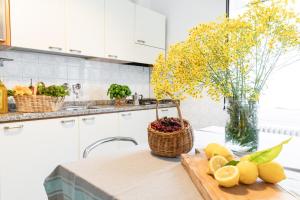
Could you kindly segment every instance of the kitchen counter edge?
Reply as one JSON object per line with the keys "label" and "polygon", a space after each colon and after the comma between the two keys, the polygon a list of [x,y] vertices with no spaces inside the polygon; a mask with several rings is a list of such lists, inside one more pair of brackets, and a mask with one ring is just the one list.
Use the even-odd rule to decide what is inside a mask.
{"label": "kitchen counter edge", "polygon": [[[103,108],[95,109],[90,109],[76,110],[72,111],[62,110],[54,112],[40,113],[15,113],[1,114],[0,117],[0,124],[3,123],[10,123],[15,122],[30,121],[39,120],[50,119],[59,118],[74,117],[90,115],[105,114],[112,113],[127,112],[131,111],[148,110],[155,109],[157,105],[140,105],[138,106],[129,105],[125,106],[118,107],[114,106],[104,106]],[[176,106],[173,104],[161,104],[160,103],[159,108],[172,108]]]}

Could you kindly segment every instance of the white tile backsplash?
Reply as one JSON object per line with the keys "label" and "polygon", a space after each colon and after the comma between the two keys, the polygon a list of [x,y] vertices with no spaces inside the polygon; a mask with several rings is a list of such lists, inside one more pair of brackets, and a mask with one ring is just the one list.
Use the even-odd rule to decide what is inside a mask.
{"label": "white tile backsplash", "polygon": [[[30,78],[35,83],[39,81],[42,81],[49,85],[52,84],[60,84],[67,83],[71,85],[78,83],[82,84],[82,89],[79,100],[91,100],[108,99],[106,92],[110,84],[115,83],[128,85],[131,89],[133,93],[137,92],[145,97],[149,97],[149,68],[137,66],[133,66],[110,63],[108,63],[80,58],[65,56],[40,53],[11,50],[7,50],[3,51],[0,51],[0,57],[4,57],[14,59],[14,61],[4,63],[4,67],[0,67],[0,76],[8,88],[11,88],[16,85],[30,85]],[[74,96],[70,96],[66,100],[76,100]]]}

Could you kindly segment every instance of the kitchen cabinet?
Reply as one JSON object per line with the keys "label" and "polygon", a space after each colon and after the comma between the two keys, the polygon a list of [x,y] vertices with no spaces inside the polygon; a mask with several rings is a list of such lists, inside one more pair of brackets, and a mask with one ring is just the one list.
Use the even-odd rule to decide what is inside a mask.
{"label": "kitchen cabinet", "polygon": [[[119,135],[118,122],[118,114],[116,113],[111,113],[113,114],[109,114],[95,115],[79,117],[80,142],[80,158],[82,158],[83,153],[86,147],[100,139],[117,136]],[[89,154],[89,157],[94,155],[98,155],[102,153],[109,153],[110,151],[114,151],[118,149],[118,145],[116,141],[111,143],[106,143],[95,149]]]}
{"label": "kitchen cabinet", "polygon": [[135,42],[138,44],[145,45],[162,49],[165,49],[165,45],[166,25],[166,17],[156,12],[144,7],[137,5],[136,4],[135,11]]}
{"label": "kitchen cabinet", "polygon": [[[149,123],[155,120],[155,109],[145,110],[115,113],[92,115],[77,117],[72,117],[57,119],[42,120],[0,124],[0,199],[5,200],[27,199],[34,200],[47,199],[43,185],[44,179],[60,164],[71,162],[82,158],[84,149],[89,145],[100,139],[117,136],[133,137],[140,145],[146,145],[148,140],[147,131],[147,127]],[[112,151],[120,151],[135,145],[129,142],[111,142],[103,145],[93,150],[89,156],[114,153]],[[160,116],[173,116],[176,112],[175,108],[160,108]]]}
{"label": "kitchen cabinet", "polygon": [[66,12],[67,46],[66,51],[68,53],[96,57],[104,57],[104,24],[105,10],[104,12],[105,4],[105,0],[88,0],[90,1],[82,0],[66,0]]}
{"label": "kitchen cabinet", "polygon": [[[131,137],[135,139],[138,143],[140,145],[146,144],[148,142],[147,129],[148,125],[150,122],[155,120],[155,114],[154,110],[146,110],[142,111],[138,111],[126,112],[119,113],[119,134],[120,136]],[[119,144],[119,148],[121,149],[123,148],[127,148],[133,145],[132,143],[128,143],[120,142]]]}
{"label": "kitchen cabinet", "polygon": [[134,13],[135,5],[131,2],[127,0],[107,0],[105,3],[105,57],[109,59],[114,59],[126,61],[133,61],[134,51],[134,44],[133,40],[134,34]]}
{"label": "kitchen cabinet", "polygon": [[176,108],[160,108],[158,111],[159,116],[160,118],[167,117],[178,117],[178,113]]}
{"label": "kitchen cabinet", "polygon": [[139,44],[135,44],[135,53],[134,62],[141,63],[150,64],[150,65],[154,64],[157,58],[160,53],[165,53],[165,50],[148,46]]}
{"label": "kitchen cabinet", "polygon": [[65,52],[65,1],[61,0],[10,0],[11,31],[11,46],[17,47],[40,50],[44,50],[56,52]]}
{"label": "kitchen cabinet", "polygon": [[44,180],[58,164],[74,161],[78,159],[78,120],[75,118],[68,118],[66,119],[59,119],[35,121],[15,123],[3,124],[0,125],[0,158],[1,196],[1,200],[10,200],[25,199],[36,200],[47,199],[43,184]]}
{"label": "kitchen cabinet", "polygon": [[9,0],[0,0],[0,45],[10,46],[10,15]]}

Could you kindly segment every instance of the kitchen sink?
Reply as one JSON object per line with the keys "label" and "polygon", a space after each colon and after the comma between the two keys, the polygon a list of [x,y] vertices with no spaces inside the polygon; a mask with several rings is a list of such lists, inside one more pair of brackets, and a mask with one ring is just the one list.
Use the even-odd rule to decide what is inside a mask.
{"label": "kitchen sink", "polygon": [[85,106],[70,106],[62,108],[62,110],[69,111],[78,111],[87,109],[87,107]]}

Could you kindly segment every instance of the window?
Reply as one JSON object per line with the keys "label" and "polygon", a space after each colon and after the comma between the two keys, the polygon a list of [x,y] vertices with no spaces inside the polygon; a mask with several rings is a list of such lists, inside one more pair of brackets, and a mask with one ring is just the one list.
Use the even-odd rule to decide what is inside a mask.
{"label": "window", "polygon": [[[277,109],[277,108],[289,110],[300,110],[300,61],[297,61],[288,66],[277,69],[269,79],[260,99],[260,108],[273,108]],[[246,8],[249,0],[230,0],[229,9],[229,16],[234,17],[242,13]],[[293,55],[288,55],[281,59],[278,63],[284,63],[289,62],[290,58],[295,58],[295,52],[291,54]],[[291,5],[297,9],[295,10],[300,12],[300,0],[295,0],[295,5]],[[299,59],[299,51],[297,53]]]}

